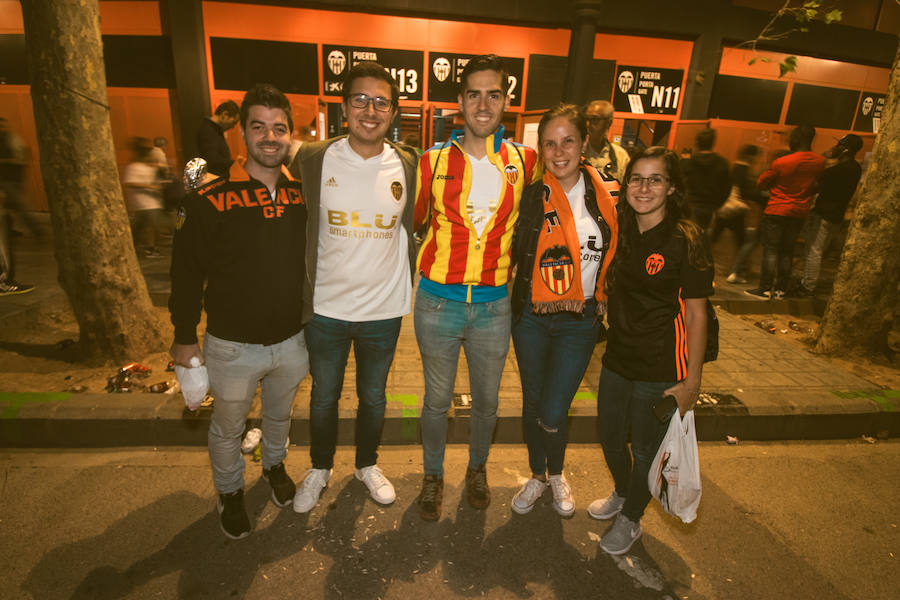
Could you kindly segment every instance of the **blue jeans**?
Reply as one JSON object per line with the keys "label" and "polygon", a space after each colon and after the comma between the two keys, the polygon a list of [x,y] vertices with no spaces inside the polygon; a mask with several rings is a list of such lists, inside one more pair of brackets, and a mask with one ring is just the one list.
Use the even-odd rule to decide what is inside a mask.
{"label": "blue jeans", "polygon": [[532,474],[562,474],[567,438],[568,411],[589,363],[599,332],[599,325],[596,321],[596,301],[592,300],[585,305],[584,315],[568,312],[542,315],[534,314],[529,301],[521,318],[511,329],[523,392],[523,426]]}
{"label": "blue jeans", "polygon": [[806,237],[804,273],[801,284],[805,289],[811,292],[815,290],[820,273],[821,261],[824,253],[832,239],[840,232],[843,223],[832,223],[826,220],[816,212],[810,213]]}
{"label": "blue jeans", "polygon": [[305,328],[307,345],[310,349],[310,370],[313,380],[310,405],[310,419],[311,439],[310,453],[313,469],[332,469],[338,430],[338,402],[342,390],[346,366],[352,341],[356,363],[356,389],[358,401],[356,424],[356,469],[376,464],[383,424],[386,402],[385,387],[401,327],[401,318],[372,321],[352,322],[335,319],[316,314]]}
{"label": "blue jeans", "polygon": [[470,423],[469,466],[474,467],[486,464],[496,422],[499,388],[506,357],[508,352],[511,320],[510,302],[508,296],[496,301],[479,303],[466,303],[442,298],[419,288],[416,295],[414,315],[415,331],[422,359],[425,383],[425,394],[420,422],[422,430],[424,471],[426,475],[443,476],[443,463],[447,431],[447,413],[451,404],[461,346],[464,350],[468,366],[472,403]]}
{"label": "blue jeans", "polygon": [[800,217],[791,217],[776,215],[764,215],[760,224],[763,252],[759,287],[765,290],[773,289],[783,291],[788,289],[792,269],[794,248],[805,219]]}
{"label": "blue jeans", "polygon": [[[598,394],[598,419],[601,442],[608,467],[614,480],[616,493],[626,499],[622,511],[629,520],[639,522],[651,497],[648,485],[648,476],[651,465],[669,424],[659,422],[652,410],[652,406],[674,382],[646,382],[629,380],[603,366],[600,376]],[[631,433],[631,448],[629,452],[627,443],[629,428]]]}
{"label": "blue jeans", "polygon": [[291,420],[292,405],[300,382],[310,370],[305,340],[301,332],[277,344],[267,345],[239,343],[221,339],[206,333],[203,350],[209,377],[211,392],[215,399],[208,435],[208,442],[215,487],[219,493],[231,493],[243,487],[244,460],[240,452],[241,438],[258,384],[261,384],[262,428],[262,466],[267,469],[285,460]]}

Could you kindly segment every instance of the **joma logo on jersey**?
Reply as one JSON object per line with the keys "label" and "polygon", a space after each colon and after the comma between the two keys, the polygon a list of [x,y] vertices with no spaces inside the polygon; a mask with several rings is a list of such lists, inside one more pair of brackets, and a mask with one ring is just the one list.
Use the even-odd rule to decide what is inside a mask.
{"label": "joma logo on jersey", "polygon": [[224,191],[217,194],[209,194],[204,197],[220,212],[225,212],[237,208],[244,208],[261,207],[264,218],[279,218],[285,213],[285,206],[292,204],[302,204],[302,198],[299,189],[285,188],[278,189],[276,198],[272,199],[266,188],[258,188],[251,191],[244,189],[237,191]]}
{"label": "joma logo on jersey", "polygon": [[355,228],[369,228],[374,227],[380,229],[393,229],[397,221],[397,215],[392,216],[389,224],[384,223],[385,216],[381,214],[375,215],[373,224],[360,222],[359,212],[355,211],[349,213],[342,211],[328,210],[328,219],[329,225],[338,226],[347,226]]}

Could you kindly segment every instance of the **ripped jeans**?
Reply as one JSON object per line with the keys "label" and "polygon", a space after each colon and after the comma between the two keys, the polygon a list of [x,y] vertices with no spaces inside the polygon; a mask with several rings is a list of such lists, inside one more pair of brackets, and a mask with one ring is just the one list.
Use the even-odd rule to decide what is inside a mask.
{"label": "ripped jeans", "polygon": [[567,442],[568,411],[590,361],[599,334],[599,325],[596,321],[596,301],[592,299],[586,303],[583,315],[567,312],[537,315],[533,313],[531,303],[527,303],[521,319],[513,325],[512,333],[523,393],[523,427],[532,473],[554,475],[562,473]]}

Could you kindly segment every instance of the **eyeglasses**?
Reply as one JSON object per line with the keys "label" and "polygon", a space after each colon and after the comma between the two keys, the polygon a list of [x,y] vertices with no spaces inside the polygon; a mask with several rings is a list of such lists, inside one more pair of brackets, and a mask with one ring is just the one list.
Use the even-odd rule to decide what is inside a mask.
{"label": "eyeglasses", "polygon": [[669,180],[670,178],[659,175],[652,175],[645,177],[636,174],[632,174],[627,181],[627,185],[630,187],[639,188],[643,187],[644,182],[646,182],[650,188],[659,188],[663,186],[663,184]]}
{"label": "eyeglasses", "polygon": [[349,95],[349,105],[358,109],[366,109],[370,102],[374,107],[376,111],[385,112],[391,110],[394,101],[380,96],[376,97],[371,97],[363,93]]}

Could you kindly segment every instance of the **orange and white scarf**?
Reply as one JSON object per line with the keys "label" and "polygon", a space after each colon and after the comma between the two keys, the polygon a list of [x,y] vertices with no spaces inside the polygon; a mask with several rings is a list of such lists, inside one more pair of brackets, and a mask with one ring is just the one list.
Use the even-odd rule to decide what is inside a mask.
{"label": "orange and white scarf", "polygon": [[[538,237],[532,281],[532,303],[534,312],[540,314],[563,312],[582,312],[586,295],[582,289],[580,244],[569,200],[555,176],[546,170],[543,176],[542,206],[544,214],[544,222]],[[610,229],[610,241],[598,274],[593,295],[601,306],[605,304],[606,296],[603,283],[611,259],[615,252],[617,237],[617,222],[614,204],[600,176],[593,167],[585,165],[581,171],[588,173],[593,186],[600,212]]]}

